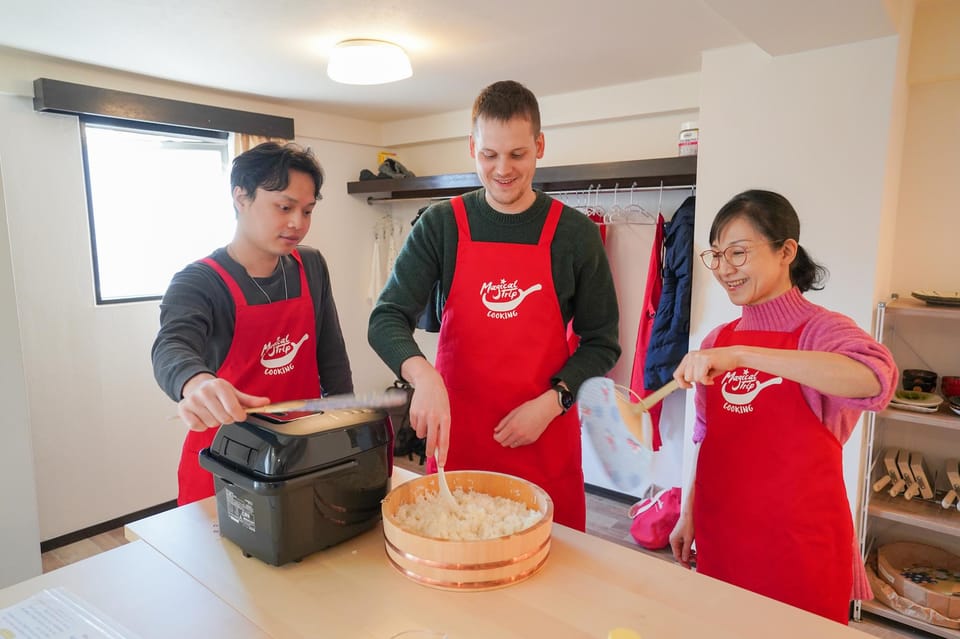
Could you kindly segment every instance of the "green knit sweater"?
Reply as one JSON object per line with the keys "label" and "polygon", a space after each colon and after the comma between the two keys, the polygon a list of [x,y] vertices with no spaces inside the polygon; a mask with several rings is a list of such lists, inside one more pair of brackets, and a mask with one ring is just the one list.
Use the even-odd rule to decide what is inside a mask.
{"label": "green knit sweater", "polygon": [[[582,213],[565,205],[551,246],[553,280],[564,322],[574,319],[574,331],[581,337],[579,348],[553,377],[564,381],[574,394],[585,379],[606,374],[616,362],[621,352],[618,339],[619,310],[613,280],[598,228]],[[458,230],[450,202],[440,202],[427,209],[412,229],[396,260],[394,268],[371,314],[368,329],[368,340],[373,349],[399,378],[402,363],[408,358],[423,354],[412,336],[417,319],[425,308],[437,281],[441,283],[437,309],[440,314],[451,287],[457,258]],[[472,239],[476,241],[537,244],[552,199],[539,191],[530,209],[518,214],[502,214],[490,207],[482,189],[463,195]]]}

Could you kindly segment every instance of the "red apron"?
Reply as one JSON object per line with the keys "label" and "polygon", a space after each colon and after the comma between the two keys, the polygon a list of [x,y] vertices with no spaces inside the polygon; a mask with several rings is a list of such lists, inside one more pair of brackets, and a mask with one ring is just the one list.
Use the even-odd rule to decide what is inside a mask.
{"label": "red apron", "polygon": [[[581,439],[576,407],[553,420],[534,444],[505,449],[493,437],[494,428],[511,410],[551,389],[550,379],[563,367],[570,355],[564,325],[553,283],[550,247],[563,205],[553,201],[537,245],[472,241],[463,200],[459,196],[452,201],[459,232],[456,267],[450,293],[444,306],[436,365],[446,384],[450,402],[451,432],[446,468],[495,471],[520,477],[541,486],[553,499],[555,522],[585,531],[586,509],[581,457]],[[430,459],[427,469],[432,473],[437,465]]]}
{"label": "red apron", "polygon": [[[854,528],[844,486],[840,443],[814,415],[801,394],[800,384],[751,369],[739,368],[717,377],[707,389],[706,436],[701,445],[695,481],[694,520],[697,555],[697,571],[844,624],[849,620],[849,603],[853,580],[851,551]],[[734,330],[739,320],[727,325],[718,336],[716,347],[738,344],[796,350],[803,326],[790,333]]]}
{"label": "red apron", "polygon": [[[290,253],[298,263],[300,275],[300,297],[259,305],[249,305],[238,284],[219,263],[209,258],[201,260],[219,274],[229,289],[236,307],[234,334],[230,349],[215,375],[228,381],[242,392],[269,397],[273,402],[316,397],[321,393],[316,355],[315,315],[313,304],[301,259],[297,251]],[[187,432],[178,469],[178,506],[214,495],[213,475],[199,466],[198,453],[211,445],[218,428]]]}

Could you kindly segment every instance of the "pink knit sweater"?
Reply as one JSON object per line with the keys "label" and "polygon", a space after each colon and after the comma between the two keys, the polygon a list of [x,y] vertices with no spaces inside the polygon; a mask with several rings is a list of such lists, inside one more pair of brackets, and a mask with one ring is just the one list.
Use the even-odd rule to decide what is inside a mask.
{"label": "pink knit sweater", "polygon": [[[898,377],[897,367],[889,350],[877,342],[848,317],[811,303],[795,288],[773,300],[754,306],[744,306],[737,330],[763,330],[789,332],[806,322],[798,344],[798,350],[838,353],[845,355],[869,367],[875,374],[881,386],[880,392],[874,397],[853,399],[827,395],[806,386],[801,386],[801,392],[813,412],[842,445],[848,440],[864,410],[880,410],[888,404],[896,389]],[[857,543],[854,538],[854,570],[853,599],[869,599],[873,596],[867,579]],[[695,396],[696,416],[693,438],[694,442],[702,442],[707,432],[705,417],[706,388],[698,383]],[[702,342],[701,349],[712,348],[722,327],[713,330]]]}

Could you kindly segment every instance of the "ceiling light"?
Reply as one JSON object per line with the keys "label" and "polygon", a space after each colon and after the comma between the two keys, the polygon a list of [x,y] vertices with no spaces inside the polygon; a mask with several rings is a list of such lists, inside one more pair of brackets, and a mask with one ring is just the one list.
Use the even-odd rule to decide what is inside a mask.
{"label": "ceiling light", "polygon": [[334,81],[347,84],[370,85],[388,83],[407,78],[412,76],[412,70],[409,58],[403,49],[397,45],[386,41],[366,39],[353,39],[339,42],[331,53],[327,69],[328,76]]}

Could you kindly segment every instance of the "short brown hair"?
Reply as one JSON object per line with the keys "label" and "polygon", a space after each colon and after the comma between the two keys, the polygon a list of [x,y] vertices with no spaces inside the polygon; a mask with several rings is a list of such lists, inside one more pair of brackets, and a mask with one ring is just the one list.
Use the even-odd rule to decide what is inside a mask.
{"label": "short brown hair", "polygon": [[475,131],[478,118],[482,117],[499,121],[506,122],[515,117],[521,117],[528,120],[531,124],[535,138],[540,134],[541,126],[540,113],[537,99],[531,91],[518,82],[508,80],[495,82],[482,90],[475,100],[472,111],[472,126]]}

